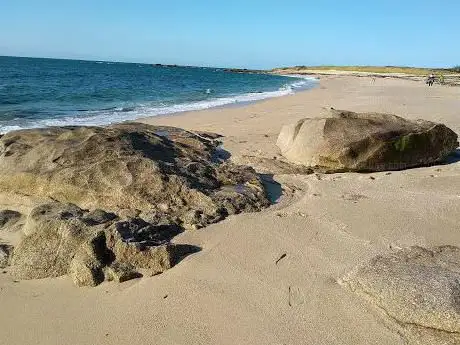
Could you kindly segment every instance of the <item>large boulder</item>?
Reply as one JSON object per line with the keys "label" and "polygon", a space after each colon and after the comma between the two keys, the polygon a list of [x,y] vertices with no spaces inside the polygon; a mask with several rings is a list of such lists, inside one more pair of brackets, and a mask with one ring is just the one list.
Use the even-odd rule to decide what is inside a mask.
{"label": "large boulder", "polygon": [[11,262],[11,272],[17,279],[32,279],[63,276],[69,274],[77,286],[95,286],[106,279],[120,281],[138,277],[137,269],[149,270],[150,274],[158,274],[172,267],[183,257],[197,250],[194,246],[170,243],[171,239],[181,231],[177,225],[154,225],[139,218],[121,220],[115,215],[99,210],[90,212],[72,204],[63,204],[55,202],[38,206],[29,214],[25,227],[25,236],[14,250]]}
{"label": "large boulder", "polygon": [[[209,135],[199,134],[172,127],[159,127],[136,123],[127,123],[105,127],[59,127],[24,130],[9,133],[0,137],[0,193],[11,195],[28,195],[42,201],[50,199],[64,203],[71,203],[86,209],[101,209],[119,214],[135,216],[140,215],[146,219],[161,219],[182,224],[186,227],[198,228],[217,221],[230,214],[245,211],[257,211],[268,205],[261,180],[252,168],[217,162],[214,158],[219,143]],[[200,216],[190,219],[190,211],[197,211]],[[222,200],[222,190],[225,190],[226,207]]]}
{"label": "large boulder", "polygon": [[277,140],[277,144],[284,156],[292,162],[312,167],[319,167],[331,172],[350,171],[372,171],[397,170],[436,163],[443,159],[458,147],[457,135],[450,129],[444,125],[422,120],[410,121],[394,115],[375,113],[356,113],[331,109],[329,117],[303,119],[294,124],[284,126]]}
{"label": "large boulder", "polygon": [[429,249],[418,247],[412,247],[387,255],[377,256],[366,264],[356,269],[342,279],[342,283],[383,311],[382,316],[390,318],[390,323],[411,342],[418,344],[460,344],[460,248],[449,246],[442,246]]}

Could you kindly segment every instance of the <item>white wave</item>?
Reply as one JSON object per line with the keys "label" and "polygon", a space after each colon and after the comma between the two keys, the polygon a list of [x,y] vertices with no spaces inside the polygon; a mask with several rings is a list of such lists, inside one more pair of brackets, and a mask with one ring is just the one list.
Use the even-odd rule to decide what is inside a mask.
{"label": "white wave", "polygon": [[[25,128],[20,126],[14,125],[3,125],[5,126],[0,126],[0,134],[4,134],[8,132],[18,130],[23,129]],[[28,128],[27,126],[26,128]]]}
{"label": "white wave", "polygon": [[312,86],[317,79],[300,76],[301,80],[296,81],[285,85],[276,91],[250,93],[233,96],[210,99],[202,101],[172,105],[161,105],[157,106],[141,105],[131,108],[120,107],[104,111],[92,111],[88,112],[84,115],[80,114],[72,116],[34,120],[16,124],[10,124],[0,125],[0,135],[15,130],[30,128],[38,128],[54,126],[67,126],[71,125],[92,126],[97,126],[133,120],[146,117],[209,109],[212,108],[238,104],[244,104],[261,100],[289,95]]}

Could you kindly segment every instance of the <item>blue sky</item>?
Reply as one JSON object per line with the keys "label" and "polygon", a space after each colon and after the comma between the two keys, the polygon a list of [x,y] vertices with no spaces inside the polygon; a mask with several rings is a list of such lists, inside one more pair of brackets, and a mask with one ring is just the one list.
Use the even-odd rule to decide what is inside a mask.
{"label": "blue sky", "polygon": [[163,1],[133,0],[129,1],[107,0],[0,0],[0,55],[76,58],[87,59],[232,67],[264,68],[293,65],[398,65],[444,67],[460,64],[460,0],[358,0],[354,1],[308,0],[227,0],[173,0]]}

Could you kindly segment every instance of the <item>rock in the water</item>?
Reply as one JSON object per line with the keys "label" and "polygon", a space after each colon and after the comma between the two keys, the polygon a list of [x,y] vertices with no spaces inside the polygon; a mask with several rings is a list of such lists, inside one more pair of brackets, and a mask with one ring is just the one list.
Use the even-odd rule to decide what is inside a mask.
{"label": "rock in the water", "polygon": [[4,268],[9,265],[9,261],[10,255],[13,249],[13,247],[5,244],[0,244],[0,268]]}
{"label": "rock in the water", "polygon": [[[263,190],[261,181],[253,169],[226,163],[220,164],[212,159],[219,143],[197,134],[177,128],[152,126],[138,123],[129,123],[103,127],[59,127],[25,130],[11,132],[0,137],[0,192],[19,195],[36,193],[37,197],[48,198],[64,203],[72,203],[86,209],[100,209],[120,215],[142,213],[144,217],[163,217],[175,218],[178,225],[182,222],[181,218],[191,210],[198,210],[202,215],[198,222],[203,226],[221,219],[230,213],[261,209],[269,204]],[[227,210],[215,196],[218,191],[229,186],[244,185],[244,190],[234,190],[228,202],[232,203],[232,198],[244,199],[244,207],[234,205]]]}
{"label": "rock in the water", "polygon": [[0,210],[0,230],[8,228],[12,226],[18,222],[21,217],[21,213],[11,210]]}
{"label": "rock in the water", "polygon": [[344,284],[379,308],[392,319],[394,327],[411,342],[423,344],[459,344],[460,338],[460,248],[449,246],[443,246],[429,249],[418,247],[413,247],[385,256],[377,256],[367,264],[358,268],[342,280]]}
{"label": "rock in the water", "polygon": [[301,120],[294,124],[284,126],[278,138],[277,144],[283,155],[293,163],[322,168],[331,172],[336,171],[372,171],[397,170],[426,165],[438,162],[454,151],[458,146],[457,135],[450,129],[444,125],[422,120],[410,121],[394,115],[375,113],[357,113],[332,109],[330,117],[324,118],[308,118]]}

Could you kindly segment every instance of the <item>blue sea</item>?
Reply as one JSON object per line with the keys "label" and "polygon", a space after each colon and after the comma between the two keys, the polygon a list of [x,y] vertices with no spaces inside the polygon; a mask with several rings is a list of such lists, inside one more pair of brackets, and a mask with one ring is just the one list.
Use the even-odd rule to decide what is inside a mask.
{"label": "blue sea", "polygon": [[102,125],[149,116],[161,115],[255,101],[290,94],[296,91],[314,87],[316,83],[313,79],[262,74],[236,73],[217,68],[168,66],[134,63],[9,57],[0,57],[0,133],[26,128],[72,125]]}

